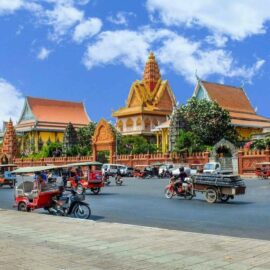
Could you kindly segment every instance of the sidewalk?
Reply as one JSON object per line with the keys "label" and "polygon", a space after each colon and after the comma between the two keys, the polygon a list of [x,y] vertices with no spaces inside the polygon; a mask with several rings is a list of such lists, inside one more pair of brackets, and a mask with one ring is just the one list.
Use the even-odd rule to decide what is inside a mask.
{"label": "sidewalk", "polygon": [[177,231],[120,224],[89,221],[31,213],[23,213],[12,211],[0,210],[0,270],[33,269],[41,270],[54,269],[73,270],[123,269],[127,270],[136,269],[171,269],[196,269],[200,270],[207,269],[240,270],[251,269],[255,270],[270,269],[270,242],[259,240],[210,235]]}

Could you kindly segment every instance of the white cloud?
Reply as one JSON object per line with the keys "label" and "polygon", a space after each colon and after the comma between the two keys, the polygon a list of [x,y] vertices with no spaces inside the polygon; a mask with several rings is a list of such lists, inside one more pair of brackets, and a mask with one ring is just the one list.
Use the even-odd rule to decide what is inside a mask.
{"label": "white cloud", "polygon": [[189,27],[194,26],[199,26],[208,28],[212,32],[227,35],[234,39],[240,40],[250,35],[265,33],[266,29],[265,22],[270,20],[270,15],[269,0],[239,0],[235,1],[221,0],[218,1],[214,0],[205,0],[203,1],[199,0],[179,1],[157,0],[147,0],[147,7],[152,17],[156,18],[156,14],[166,25],[185,25]]}
{"label": "white cloud", "polygon": [[46,11],[47,19],[48,19],[47,23],[53,26],[54,30],[54,38],[58,38],[58,37],[63,35],[74,25],[82,20],[84,15],[83,12],[77,9],[73,6],[72,5],[60,4],[61,5],[56,5],[54,9],[52,10]]}
{"label": "white cloud", "polygon": [[228,42],[228,38],[225,36],[218,34],[213,34],[215,35],[210,35],[206,37],[205,41],[209,44],[213,45],[217,47],[225,47],[226,43]]}
{"label": "white cloud", "polygon": [[12,13],[19,9],[24,5],[23,0],[0,0],[0,15]]}
{"label": "white cloud", "polygon": [[127,26],[128,24],[128,17],[132,17],[131,16],[135,17],[135,14],[131,12],[119,12],[113,17],[114,16],[110,16],[106,19],[109,21],[117,25],[123,25]]}
{"label": "white cloud", "polygon": [[7,121],[11,118],[13,121],[17,121],[20,116],[23,106],[24,102],[24,98],[23,95],[20,90],[17,89],[11,84],[5,80],[1,78],[0,79],[0,97],[1,95],[0,104],[0,109],[1,107],[0,114],[0,123],[4,122],[2,121]]}
{"label": "white cloud", "polygon": [[37,56],[38,59],[40,60],[44,60],[48,58],[50,53],[51,53],[51,50],[46,49],[48,48],[42,47],[39,52]]}
{"label": "white cloud", "polygon": [[215,74],[224,77],[238,77],[243,78],[251,82],[252,78],[260,69],[264,63],[264,60],[258,60],[252,67],[247,67],[238,65],[230,52],[222,49],[214,49],[204,48],[201,42],[192,41],[171,31],[162,29],[156,30],[145,28],[138,31],[139,32],[126,30],[116,31],[112,31],[102,32],[98,37],[97,41],[89,45],[84,57],[83,62],[88,69],[98,66],[109,64],[122,64],[141,73],[150,50],[154,49],[158,60],[162,67],[170,68],[175,72],[183,76],[188,81],[193,83],[195,79],[195,70],[201,77],[205,79],[211,75]]}
{"label": "white cloud", "polygon": [[84,57],[83,62],[88,69],[90,69],[95,66],[100,66],[107,64],[122,64],[129,68],[134,69],[139,72],[141,72],[142,67],[144,64],[149,52],[152,42],[155,42],[167,36],[171,36],[171,32],[167,30],[160,30],[156,31],[146,28],[138,30],[138,32],[134,31],[125,30],[115,31],[109,31],[103,32],[97,37],[97,41],[89,45],[86,52]]}
{"label": "white cloud", "polygon": [[83,21],[75,27],[75,29],[73,35],[73,39],[74,41],[79,43],[86,39],[91,37],[99,33],[102,27],[102,22],[100,19],[96,18],[90,18],[90,19]]}

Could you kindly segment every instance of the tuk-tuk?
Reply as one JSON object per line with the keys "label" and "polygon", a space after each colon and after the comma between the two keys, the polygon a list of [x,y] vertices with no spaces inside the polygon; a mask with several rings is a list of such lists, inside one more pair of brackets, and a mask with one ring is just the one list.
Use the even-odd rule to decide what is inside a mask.
{"label": "tuk-tuk", "polygon": [[15,186],[16,182],[16,177],[12,172],[12,170],[16,167],[18,167],[14,164],[4,164],[0,165],[0,187],[5,186],[5,185],[11,187],[9,188],[13,188]]}
{"label": "tuk-tuk", "polygon": [[[20,211],[26,211],[28,212],[36,209],[43,208],[47,210],[52,206],[53,202],[53,198],[56,196],[61,195],[61,192],[58,186],[54,184],[46,184],[46,187],[41,189],[37,189],[34,184],[35,179],[29,180],[29,176],[27,181],[24,181],[16,186],[15,193],[15,203],[14,207],[15,207]],[[38,167],[29,167],[19,168],[13,171],[14,174],[25,176],[33,175],[41,172],[50,170],[55,168],[55,166],[40,166]]]}
{"label": "tuk-tuk", "polygon": [[263,179],[267,179],[270,175],[270,162],[264,162],[260,163],[257,163],[256,166],[255,172],[256,176],[257,176]]}
{"label": "tuk-tuk", "polygon": [[[102,173],[101,169],[102,163],[96,162],[84,162],[80,163],[72,163],[62,167],[64,167],[69,169],[68,177],[66,185],[67,190],[68,189],[73,188],[77,188],[78,193],[84,193],[87,189],[91,190],[92,193],[96,195],[100,193],[101,188],[104,187],[104,183],[102,177]],[[73,171],[72,172],[72,168],[74,169],[78,169],[79,167],[79,172]]]}
{"label": "tuk-tuk", "polygon": [[153,167],[148,165],[137,165],[134,167],[134,171],[133,176],[137,178],[141,178],[143,179],[148,178],[152,178],[154,175]]}

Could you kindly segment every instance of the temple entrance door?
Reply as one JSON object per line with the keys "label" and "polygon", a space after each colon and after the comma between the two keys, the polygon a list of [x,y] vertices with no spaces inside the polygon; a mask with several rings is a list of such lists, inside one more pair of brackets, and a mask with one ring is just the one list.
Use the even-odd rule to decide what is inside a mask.
{"label": "temple entrance door", "polygon": [[5,154],[1,154],[3,155],[0,155],[0,164],[8,164],[9,161],[7,156]]}
{"label": "temple entrance door", "polygon": [[211,153],[210,158],[212,161],[219,162],[221,165],[222,170],[228,170],[232,171],[237,174],[238,172],[238,165],[237,150],[235,146],[230,142],[224,139],[223,139],[217,143],[214,147],[212,152]]}
{"label": "temple entrance door", "polygon": [[104,164],[104,163],[108,163],[110,160],[110,152],[105,150],[106,151],[101,151],[97,152],[97,156],[96,161],[100,162]]}
{"label": "temple entrance door", "polygon": [[108,122],[103,119],[98,123],[94,135],[92,139],[93,149],[93,159],[94,161],[98,161],[98,159],[103,159],[102,161],[100,160],[100,162],[104,163],[105,159],[110,163],[114,163],[114,158],[116,151],[116,137],[112,127]]}

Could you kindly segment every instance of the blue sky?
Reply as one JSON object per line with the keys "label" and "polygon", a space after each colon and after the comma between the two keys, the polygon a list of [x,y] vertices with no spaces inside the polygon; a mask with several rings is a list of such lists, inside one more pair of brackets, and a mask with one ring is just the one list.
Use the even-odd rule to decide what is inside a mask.
{"label": "blue sky", "polygon": [[154,51],[164,79],[168,79],[179,103],[184,103],[192,95],[195,85],[195,73],[206,80],[239,86],[243,84],[253,106],[258,109],[259,114],[270,117],[269,101],[270,59],[270,1],[266,0],[204,0],[177,0],[112,0],[0,0],[0,121],[7,120],[11,117],[16,121],[20,114],[24,96],[29,96],[80,101],[84,101],[90,118],[97,121],[102,117],[110,119],[112,110],[124,106],[132,82],[137,79],[141,79],[144,65],[150,51]]}

